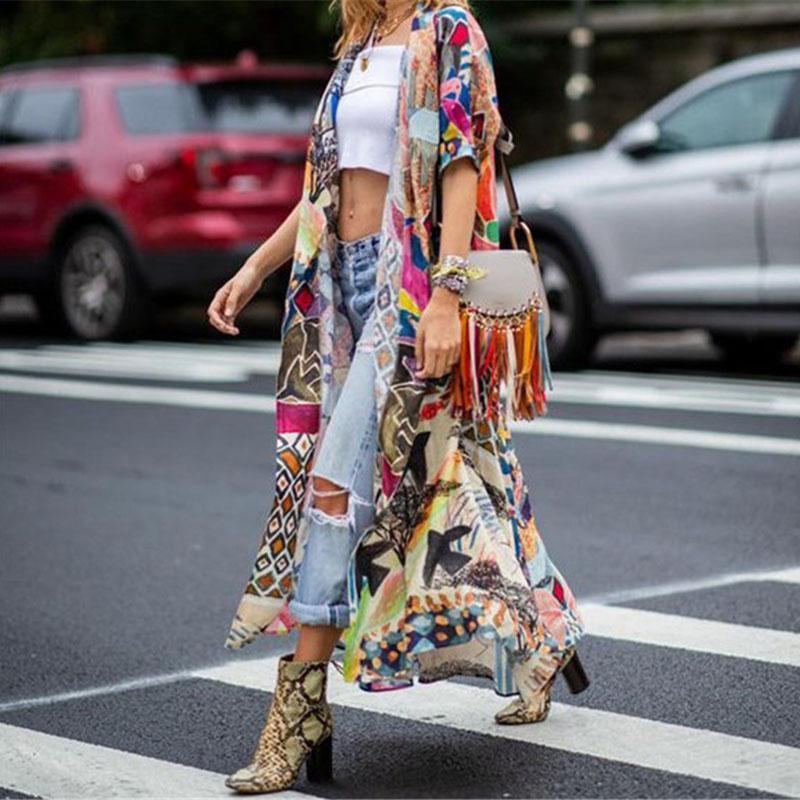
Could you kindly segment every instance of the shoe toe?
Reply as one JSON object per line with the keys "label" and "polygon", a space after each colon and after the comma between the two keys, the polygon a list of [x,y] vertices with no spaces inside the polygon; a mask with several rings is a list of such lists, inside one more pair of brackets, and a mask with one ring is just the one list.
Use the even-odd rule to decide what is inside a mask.
{"label": "shoe toe", "polygon": [[495,721],[499,724],[510,724],[514,722],[519,715],[521,705],[519,699],[515,699],[506,706],[497,712],[494,716]]}
{"label": "shoe toe", "polygon": [[249,767],[245,767],[228,776],[225,780],[225,785],[229,788],[241,792],[250,792],[258,790],[259,777],[256,772]]}
{"label": "shoe toe", "polygon": [[496,713],[494,718],[496,723],[506,725],[535,723],[544,721],[548,715],[549,709],[549,703],[546,703],[545,707],[541,709],[529,707],[521,700],[517,698],[508,705]]}
{"label": "shoe toe", "polygon": [[268,775],[258,771],[253,764],[239,770],[226,778],[225,785],[229,788],[241,793],[253,794],[280,791],[290,787],[295,777],[289,773],[283,774],[279,772]]}

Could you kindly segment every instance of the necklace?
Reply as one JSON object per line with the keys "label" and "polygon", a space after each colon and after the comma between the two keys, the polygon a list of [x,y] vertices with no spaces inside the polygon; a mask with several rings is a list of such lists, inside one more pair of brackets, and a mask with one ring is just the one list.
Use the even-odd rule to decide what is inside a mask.
{"label": "necklace", "polygon": [[363,50],[370,52],[364,52],[360,59],[361,71],[365,71],[368,67],[370,54],[372,50],[381,40],[395,31],[399,26],[413,11],[414,3],[412,3],[392,18],[387,18],[385,10],[385,5],[379,16],[373,25],[368,44]]}

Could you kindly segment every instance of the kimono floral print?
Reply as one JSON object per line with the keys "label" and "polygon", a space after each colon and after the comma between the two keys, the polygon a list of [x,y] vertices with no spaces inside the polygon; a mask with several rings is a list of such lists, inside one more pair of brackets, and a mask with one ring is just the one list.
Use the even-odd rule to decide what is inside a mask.
{"label": "kimono floral print", "polygon": [[[574,646],[584,632],[584,623],[569,587],[549,557],[537,529],[529,495],[504,417],[499,423],[462,421],[450,414],[450,377],[428,382],[414,378],[416,325],[431,295],[429,270],[438,255],[431,217],[431,187],[438,174],[455,158],[471,158],[480,174],[471,249],[498,249],[494,145],[501,127],[491,55],[482,30],[468,9],[452,5],[432,9],[419,0],[401,63],[396,156],[389,179],[378,253],[373,347],[379,427],[373,489],[376,517],[351,554],[348,575],[349,628],[345,632],[345,678],[370,691],[412,685],[415,673],[422,682],[462,673],[490,677],[498,694],[516,694],[527,669],[536,669],[536,656]],[[277,395],[277,468],[274,499],[255,564],[225,646],[239,649],[260,634],[286,633],[297,625],[287,608],[307,534],[308,478],[315,448],[324,433],[352,358],[354,342],[331,271],[338,217],[336,110],[341,91],[362,43],[357,41],[340,60],[317,108],[308,151],[298,234],[282,326],[282,352]]]}

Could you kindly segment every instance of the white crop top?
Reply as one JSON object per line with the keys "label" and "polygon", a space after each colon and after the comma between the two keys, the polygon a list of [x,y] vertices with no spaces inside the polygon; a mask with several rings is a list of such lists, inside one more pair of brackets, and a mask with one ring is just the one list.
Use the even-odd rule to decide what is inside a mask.
{"label": "white crop top", "polygon": [[[338,145],[338,168],[363,167],[389,175],[393,161],[396,130],[398,92],[400,80],[400,62],[405,45],[382,45],[375,47],[366,46],[357,56],[344,87],[336,111],[336,133]],[[361,52],[368,57],[367,69],[362,69]]]}

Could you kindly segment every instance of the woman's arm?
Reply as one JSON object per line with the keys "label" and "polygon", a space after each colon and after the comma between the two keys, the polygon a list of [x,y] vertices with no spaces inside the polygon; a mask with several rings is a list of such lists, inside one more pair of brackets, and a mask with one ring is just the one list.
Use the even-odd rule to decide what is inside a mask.
{"label": "woman's arm", "polygon": [[[446,6],[433,13],[438,58],[437,71],[439,90],[439,137],[437,170],[441,183],[442,205],[439,258],[449,255],[466,257],[470,248],[476,217],[479,179],[482,168],[482,153],[490,152],[499,115],[494,102],[496,92],[492,64],[485,37],[471,12],[461,7]],[[457,363],[460,353],[459,295],[455,292],[437,285],[420,317],[417,330],[415,354],[419,368],[417,378],[442,377]]]}
{"label": "woman's arm", "polygon": [[300,200],[281,224],[248,258],[243,268],[250,268],[262,281],[281,266],[292,256],[297,234]]}
{"label": "woman's arm", "polygon": [[300,203],[299,201],[282,223],[247,259],[238,272],[217,291],[207,310],[209,323],[222,332],[235,335],[240,331],[233,323],[236,316],[257,292],[266,278],[291,258],[297,233]]}
{"label": "woman's arm", "polygon": [[[430,300],[420,318],[415,341],[415,355],[419,368],[416,374],[417,378],[438,378],[447,373],[459,359],[461,343],[458,294],[444,287],[434,287]],[[472,158],[462,157],[450,162],[442,173],[441,181],[442,201],[442,218],[439,258],[451,254],[466,257],[470,247],[477,202],[478,172]]]}

